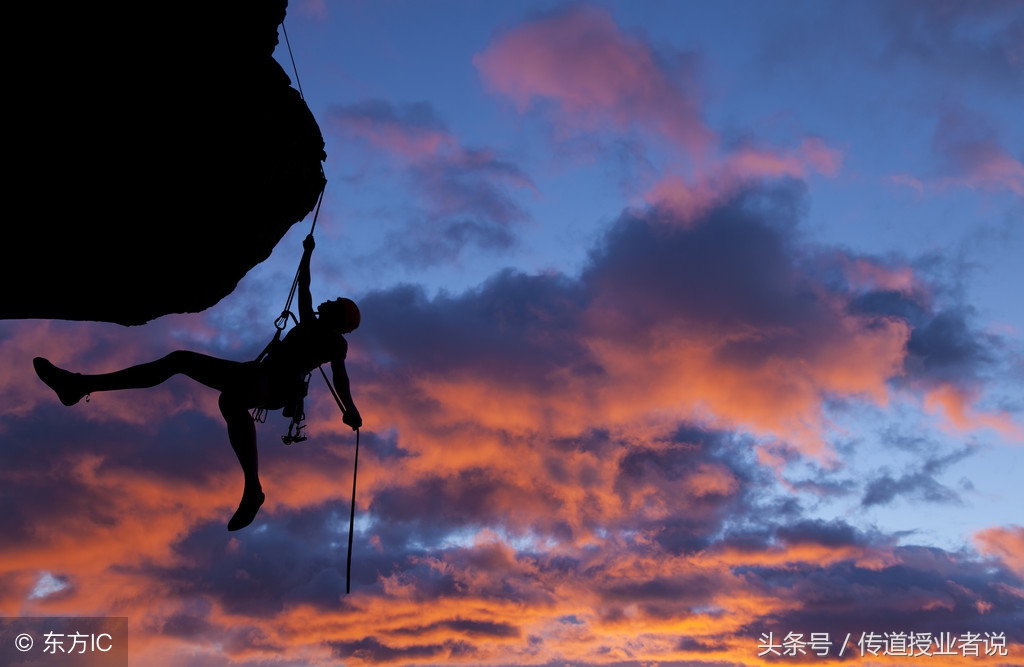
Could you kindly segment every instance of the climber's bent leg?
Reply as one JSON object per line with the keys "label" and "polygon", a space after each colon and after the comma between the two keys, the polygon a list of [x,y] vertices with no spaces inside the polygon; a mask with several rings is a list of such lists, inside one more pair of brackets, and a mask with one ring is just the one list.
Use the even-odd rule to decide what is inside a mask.
{"label": "climber's bent leg", "polygon": [[220,410],[227,424],[229,438],[232,447],[243,470],[245,482],[242,499],[238,508],[228,524],[228,530],[238,530],[250,524],[254,519],[265,499],[258,475],[258,456],[255,426],[247,410],[248,402],[238,395],[227,392],[221,394],[219,401]]}

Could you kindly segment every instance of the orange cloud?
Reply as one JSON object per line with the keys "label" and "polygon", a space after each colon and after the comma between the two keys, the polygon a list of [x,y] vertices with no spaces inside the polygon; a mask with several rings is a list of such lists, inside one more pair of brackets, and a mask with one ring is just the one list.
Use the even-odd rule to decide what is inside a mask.
{"label": "orange cloud", "polygon": [[1013,570],[1020,575],[1024,577],[1024,527],[1012,525],[1007,527],[994,527],[981,530],[975,533],[973,537],[974,542],[982,553],[1000,558]]}
{"label": "orange cloud", "polygon": [[978,397],[977,392],[947,383],[942,383],[924,390],[924,408],[931,413],[941,413],[952,427],[960,431],[968,431],[986,428],[995,430],[1008,440],[1020,442],[1024,442],[1024,430],[1014,422],[1010,414],[1004,411],[985,411],[976,407]]}

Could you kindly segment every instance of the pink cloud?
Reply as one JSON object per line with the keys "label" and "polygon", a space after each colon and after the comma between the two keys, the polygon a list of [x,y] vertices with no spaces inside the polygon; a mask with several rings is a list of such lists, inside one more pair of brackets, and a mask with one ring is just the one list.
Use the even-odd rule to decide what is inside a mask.
{"label": "pink cloud", "polygon": [[819,138],[807,138],[796,149],[786,152],[751,146],[745,146],[728,156],[725,160],[722,169],[738,181],[763,177],[803,177],[812,171],[831,177],[837,174],[843,160],[842,152],[829,146]]}
{"label": "pink cloud", "polygon": [[909,174],[902,173],[900,174],[895,174],[888,177],[889,182],[897,185],[911,188],[916,191],[919,196],[924,193],[925,187],[924,183],[919,179]]}
{"label": "pink cloud", "polygon": [[700,173],[690,178],[668,173],[650,188],[644,197],[649,204],[670,209],[684,222],[692,221],[713,206],[725,200],[750,183],[761,179],[786,177],[801,178],[815,172],[831,177],[837,175],[844,157],[840,150],[830,147],[817,137],[804,140],[797,148],[788,151],[754,146],[744,146],[707,167]]}
{"label": "pink cloud", "polygon": [[326,21],[329,16],[328,4],[326,0],[303,0],[299,5],[299,12],[303,15],[307,16],[319,21]]}
{"label": "pink cloud", "polygon": [[832,257],[842,268],[848,282],[855,291],[870,290],[880,290],[895,291],[907,295],[915,294],[922,295],[928,291],[909,266],[888,266],[879,261],[864,257],[853,257],[840,253],[835,253]]}
{"label": "pink cloud", "polygon": [[936,172],[926,178],[904,173],[888,176],[892,183],[913,188],[920,194],[931,188],[939,191],[954,188],[967,188],[991,192],[1010,192],[1024,197],[1024,163],[1003,147],[998,132],[982,114],[958,107],[944,109],[939,119],[932,142],[932,150],[938,161]]}
{"label": "pink cloud", "polygon": [[[533,108],[549,109],[558,130],[566,135],[581,131],[629,131],[637,128],[684,152],[687,166],[683,171],[669,171],[643,195],[647,203],[669,207],[685,220],[694,218],[756,178],[802,177],[814,172],[833,177],[839,172],[843,158],[842,152],[817,138],[806,138],[798,147],[783,150],[747,144],[716,158],[722,152],[718,136],[702,119],[701,102],[691,73],[683,66],[671,68],[642,37],[622,31],[607,10],[590,7],[578,7],[523,24],[496,39],[473,60],[488,87],[512,100],[521,113]],[[680,167],[679,154],[669,159]]]}
{"label": "pink cloud", "polygon": [[562,129],[602,129],[609,126],[621,131],[636,126],[661,134],[677,145],[697,155],[704,153],[716,142],[715,133],[702,122],[693,84],[685,74],[668,71],[645,41],[622,31],[607,10],[582,6],[523,24],[497,39],[473,60],[488,87],[512,99],[521,113],[541,102],[550,102],[557,110],[556,120]]}
{"label": "pink cloud", "polygon": [[963,144],[956,147],[955,160],[959,168],[960,174],[942,179],[939,184],[944,187],[961,186],[990,191],[1008,190],[1024,197],[1024,164],[1007,153],[993,141],[980,141],[975,143]]}
{"label": "pink cloud", "polygon": [[367,118],[352,118],[339,121],[347,132],[365,140],[375,147],[408,160],[415,160],[438,154],[443,150],[453,148],[456,144],[454,138],[446,132],[431,128],[425,128],[405,125],[393,120],[378,120]]}

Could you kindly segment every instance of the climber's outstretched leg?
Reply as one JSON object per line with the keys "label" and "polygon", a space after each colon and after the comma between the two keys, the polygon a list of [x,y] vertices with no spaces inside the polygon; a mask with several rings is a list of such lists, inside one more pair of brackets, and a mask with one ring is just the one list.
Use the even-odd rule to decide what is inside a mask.
{"label": "climber's outstretched leg", "polygon": [[238,384],[244,368],[243,363],[216,358],[195,352],[178,350],[158,360],[110,373],[91,375],[72,373],[56,367],[46,359],[38,357],[33,360],[34,367],[41,380],[54,390],[63,404],[73,405],[86,395],[94,392],[153,387],[178,374],[183,374],[204,385],[223,392],[230,387]]}

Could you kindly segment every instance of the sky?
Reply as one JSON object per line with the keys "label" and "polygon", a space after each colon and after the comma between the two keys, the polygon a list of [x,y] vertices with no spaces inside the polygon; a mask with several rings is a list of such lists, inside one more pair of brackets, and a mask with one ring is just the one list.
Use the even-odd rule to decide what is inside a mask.
{"label": "sky", "polygon": [[[343,294],[359,302],[364,323],[348,337],[353,396],[363,416],[351,596],[344,593],[354,437],[316,376],[307,405],[309,440],[286,447],[279,414],[259,426],[261,475],[268,500],[253,525],[237,534],[224,530],[243,486],[212,391],[178,377],[154,389],[104,393],[66,409],[31,371],[35,355],[80,372],[106,372],[187,348],[238,361],[255,358],[272,334],[311,221],[300,222],[224,301],[204,313],[166,316],[142,327],[41,320],[0,322],[0,616],[128,616],[131,665],[222,667],[357,665],[619,665],[906,664],[904,638],[915,632],[922,664],[1012,665],[1024,662],[1024,299],[1024,122],[1024,2],[422,2],[293,0],[285,23],[305,98],[325,135],[327,185],[312,262],[314,303]],[[275,55],[296,82],[283,40]]]}

